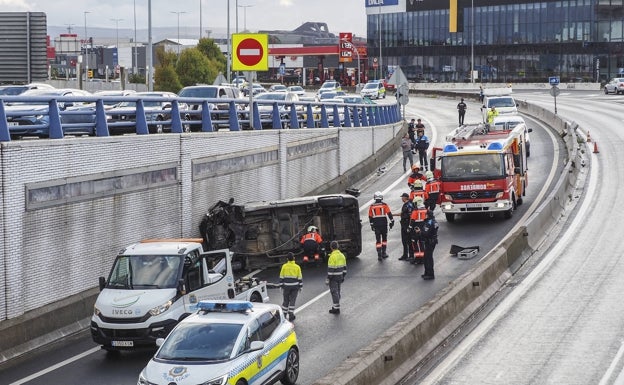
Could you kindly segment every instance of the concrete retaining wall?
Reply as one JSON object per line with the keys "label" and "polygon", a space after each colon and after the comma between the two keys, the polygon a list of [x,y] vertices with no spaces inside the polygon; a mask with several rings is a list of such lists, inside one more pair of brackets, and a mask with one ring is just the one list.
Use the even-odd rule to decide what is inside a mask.
{"label": "concrete retaining wall", "polygon": [[52,140],[15,141],[0,143],[2,219],[0,243],[0,276],[8,278],[0,282],[0,362],[87,326],[97,294],[98,276],[106,276],[120,247],[145,238],[199,236],[199,222],[213,203],[233,197],[236,202],[283,199],[313,194],[342,192],[354,182],[381,166],[386,159],[398,152],[404,122],[392,125],[362,128],[279,130],[150,135]]}
{"label": "concrete retaining wall", "polygon": [[546,237],[551,235],[559,220],[577,202],[569,198],[577,187],[580,171],[578,164],[582,156],[577,152],[580,142],[584,142],[583,134],[576,124],[563,121],[557,115],[524,103],[519,108],[524,113],[530,114],[550,125],[565,141],[568,157],[564,170],[553,191],[523,226],[502,241],[501,246],[491,251],[476,265],[415,312],[407,316],[368,346],[358,351],[313,385],[354,385],[369,384],[392,385],[397,383],[441,344],[496,292],[543,243]]}

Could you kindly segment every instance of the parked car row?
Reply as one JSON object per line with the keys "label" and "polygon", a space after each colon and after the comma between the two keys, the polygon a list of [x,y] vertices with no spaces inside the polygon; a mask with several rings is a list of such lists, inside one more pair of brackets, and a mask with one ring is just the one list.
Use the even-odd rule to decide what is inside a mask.
{"label": "parked car row", "polygon": [[[146,125],[149,133],[172,132],[172,102],[176,97],[206,99],[224,99],[223,104],[212,100],[207,105],[210,110],[211,123],[215,129],[229,127],[231,101],[244,99],[235,103],[238,113],[238,118],[243,129],[251,129],[249,107],[237,86],[228,85],[200,85],[185,87],[177,94],[166,92],[102,91],[94,94],[78,89],[57,89],[47,85],[31,84],[20,90],[22,96],[38,96],[37,101],[4,101],[9,133],[13,140],[28,136],[46,138],[50,136],[50,125],[49,102],[43,96],[52,99],[60,97],[77,97],[72,101],[58,102],[60,121],[64,135],[96,135],[96,107],[93,97],[84,101],[78,100],[83,97],[101,96],[103,103],[110,136],[137,132],[136,100],[123,100],[129,96],[145,98],[142,103],[146,119],[141,123]],[[271,128],[275,127],[288,128],[293,124],[291,114],[292,103],[307,102],[317,102],[357,104],[372,103],[370,99],[355,95],[348,95],[339,89],[339,84],[335,82],[325,88],[318,98],[306,97],[306,91],[300,86],[274,85],[269,92],[259,84],[252,85],[260,114],[262,128]],[[178,102],[183,132],[200,131],[204,123],[202,111],[203,103],[186,103]],[[307,123],[305,105],[295,104],[297,119],[301,128]],[[321,105],[314,105],[314,120],[320,120]],[[18,86],[0,87],[0,99],[3,91],[14,94],[19,91],[8,89]],[[329,122],[333,125],[334,108],[326,108]],[[278,107],[279,118],[274,119],[274,106]],[[340,108],[340,121],[344,119],[344,108]]]}

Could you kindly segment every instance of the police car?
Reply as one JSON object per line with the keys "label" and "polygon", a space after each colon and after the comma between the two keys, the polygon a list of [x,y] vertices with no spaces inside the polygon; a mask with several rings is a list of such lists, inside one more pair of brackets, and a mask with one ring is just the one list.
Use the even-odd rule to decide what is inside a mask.
{"label": "police car", "polygon": [[179,323],[166,338],[157,340],[160,347],[154,356],[140,374],[137,385],[166,385],[170,384],[183,385],[189,384],[216,385],[271,384],[278,381],[286,385],[295,385],[299,372],[299,350],[293,324],[287,321],[279,305],[226,300],[224,301],[201,301],[198,306],[199,310]]}

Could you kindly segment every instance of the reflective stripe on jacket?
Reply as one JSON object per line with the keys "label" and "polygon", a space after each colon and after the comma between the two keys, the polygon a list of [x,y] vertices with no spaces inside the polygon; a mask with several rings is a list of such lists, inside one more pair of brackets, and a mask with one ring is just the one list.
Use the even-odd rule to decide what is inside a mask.
{"label": "reflective stripe on jacket", "polygon": [[294,261],[288,261],[282,265],[280,273],[280,284],[284,286],[297,286],[301,288],[303,284],[302,279],[302,275],[300,266]]}
{"label": "reflective stripe on jacket", "polygon": [[312,240],[319,244],[322,242],[322,238],[321,237],[318,233],[314,232],[309,232],[311,233],[304,234],[301,238],[300,243],[303,244],[308,240]]}
{"label": "reflective stripe on jacket", "polygon": [[346,258],[343,253],[339,250],[333,250],[330,254],[328,260],[328,273],[327,271],[328,278],[339,276],[343,276],[347,274]]}
{"label": "reflective stripe on jacket", "polygon": [[439,193],[440,191],[440,182],[436,180],[433,180],[426,183],[425,190],[430,194],[435,193]]}

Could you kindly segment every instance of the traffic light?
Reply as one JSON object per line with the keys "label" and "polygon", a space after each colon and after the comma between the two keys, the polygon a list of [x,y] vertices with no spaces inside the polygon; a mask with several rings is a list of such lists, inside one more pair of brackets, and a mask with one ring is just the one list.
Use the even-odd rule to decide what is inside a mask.
{"label": "traffic light", "polygon": [[88,78],[93,78],[93,70],[88,70]]}

